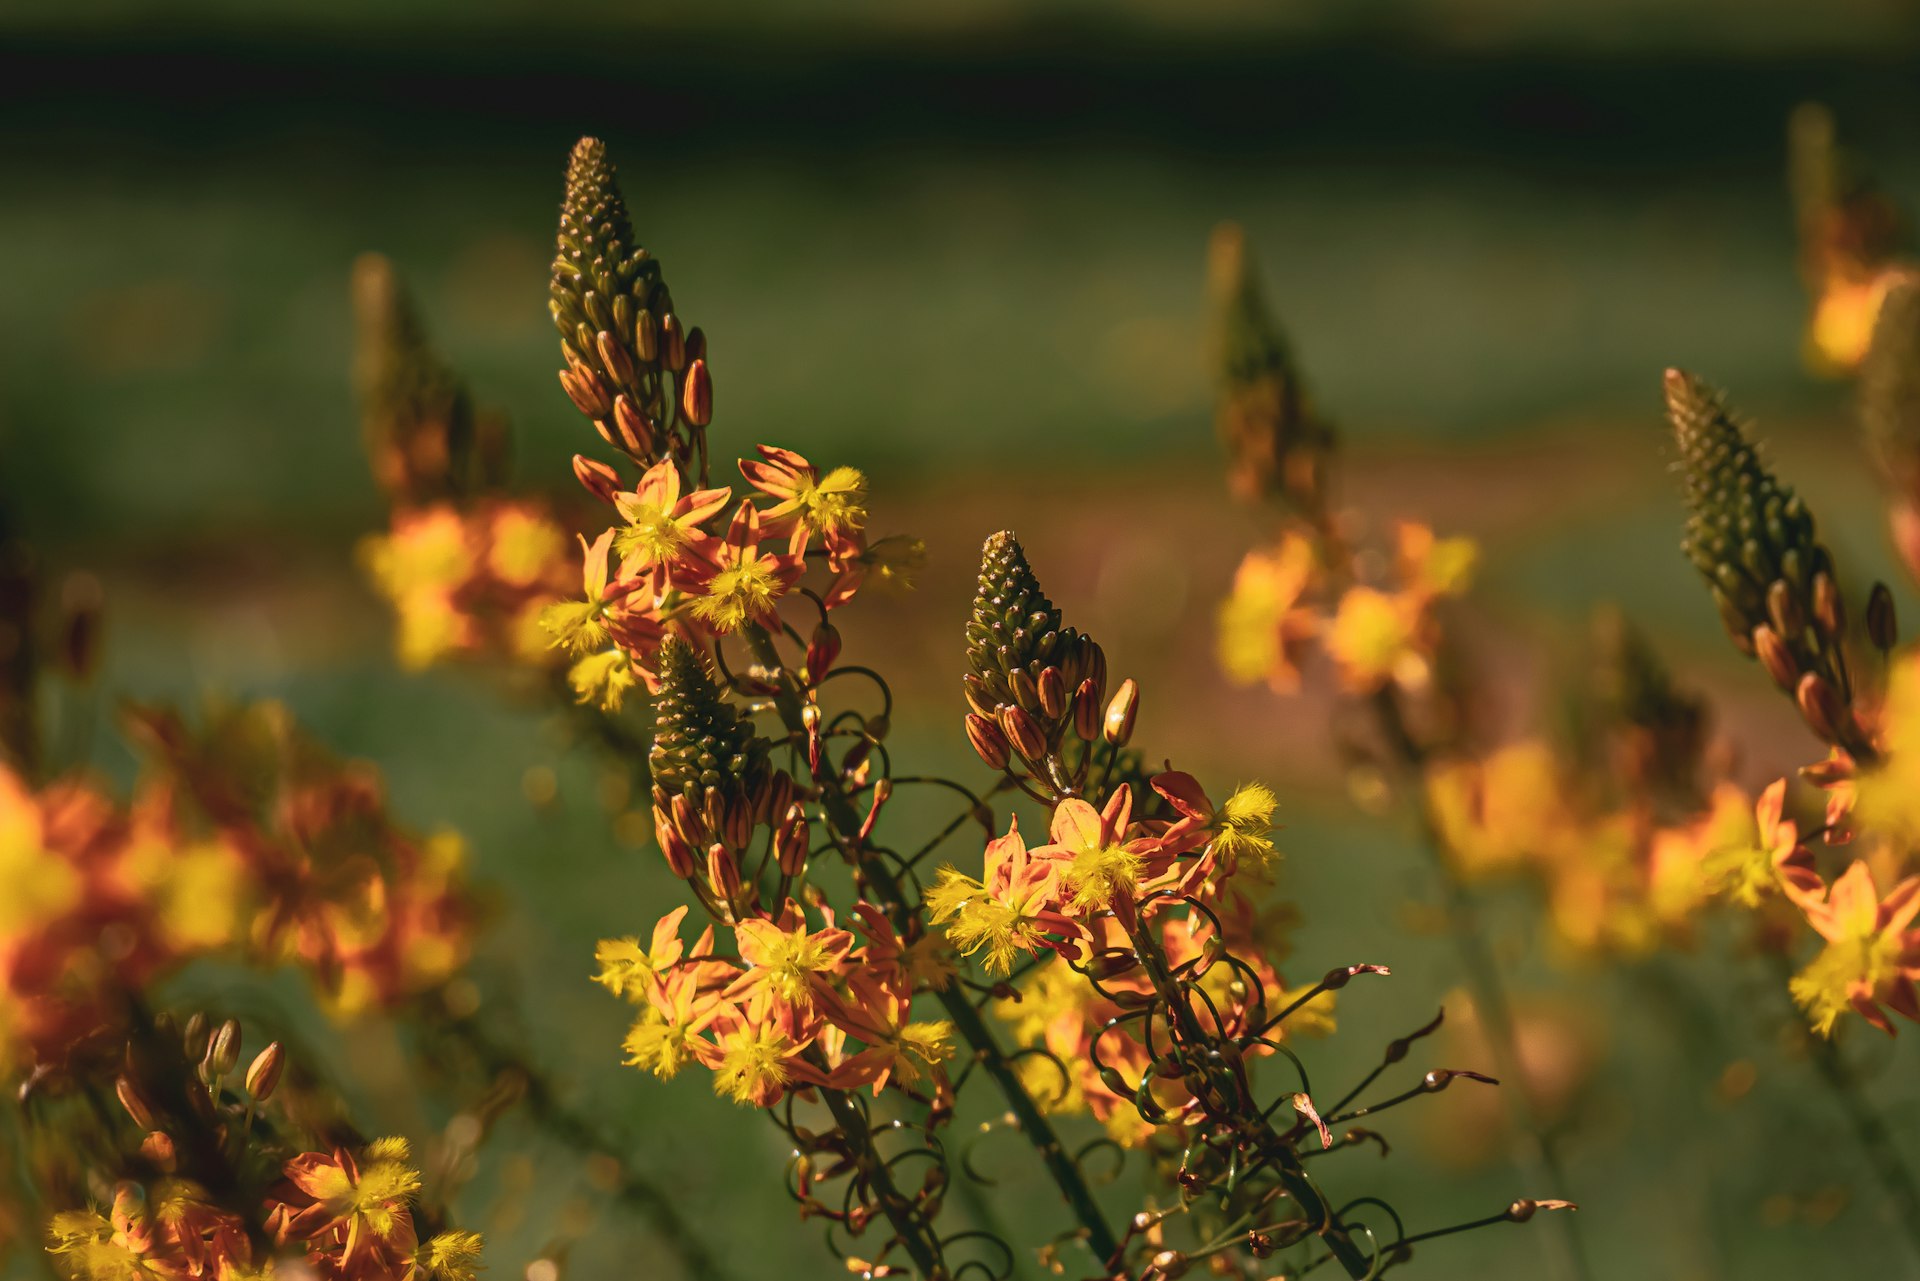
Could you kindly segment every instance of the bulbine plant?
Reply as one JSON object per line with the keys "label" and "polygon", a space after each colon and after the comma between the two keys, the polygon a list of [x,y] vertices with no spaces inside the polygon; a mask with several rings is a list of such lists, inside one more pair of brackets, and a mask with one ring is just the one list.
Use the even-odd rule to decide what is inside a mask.
{"label": "bulbine plant", "polygon": [[[1327,1265],[1358,1279],[1402,1266],[1420,1241],[1568,1204],[1521,1199],[1469,1225],[1413,1226],[1381,1199],[1333,1192],[1345,1172],[1317,1159],[1374,1137],[1354,1122],[1483,1074],[1441,1067],[1385,1083],[1440,1020],[1386,1043],[1379,1067],[1357,1083],[1314,1085],[1296,1037],[1329,1024],[1332,994],[1385,968],[1342,961],[1308,984],[1283,980],[1274,921],[1258,901],[1273,862],[1271,792],[1255,784],[1212,794],[1190,774],[1149,766],[1132,739],[1140,689],[1110,678],[1107,654],[1048,598],[1013,532],[987,537],[970,619],[954,647],[967,739],[990,773],[980,784],[909,772],[887,748],[893,693],[879,671],[847,661],[834,620],[839,611],[909,577],[921,553],[916,539],[870,530],[864,475],[764,443],[716,477],[708,441],[715,396],[703,331],[687,325],[655,258],[638,243],[604,146],[588,138],[572,153],[549,300],[565,358],[559,381],[613,455],[575,458],[575,474],[612,520],[582,542],[581,592],[543,614],[578,698],[613,710],[643,686],[652,697],[651,789],[656,844],[688,896],[598,947],[599,982],[638,1008],[625,1048],[629,1063],[661,1077],[705,1070],[719,1095],[763,1110],[792,1140],[787,1189],[861,1274],[1012,1277],[1041,1249],[1053,1268],[1099,1277],[1302,1274]],[[1051,1242],[1005,1241],[974,1211],[973,1175],[952,1157],[952,1121],[963,1090],[984,1081],[1061,1195],[1061,1230]],[[1150,1201],[1113,1219],[1088,1169],[1096,1147],[1132,1151],[1156,1176]],[[954,819],[924,834],[899,833],[889,805],[907,787],[954,795]],[[1062,1115],[1085,1110],[1107,1134],[1075,1146],[1058,1129]]]}

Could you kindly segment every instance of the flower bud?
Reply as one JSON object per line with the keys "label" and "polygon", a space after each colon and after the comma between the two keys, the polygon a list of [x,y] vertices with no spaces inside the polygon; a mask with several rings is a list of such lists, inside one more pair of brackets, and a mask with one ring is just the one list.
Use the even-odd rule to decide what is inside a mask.
{"label": "flower bud", "polygon": [[707,358],[708,342],[706,334],[702,327],[696,325],[686,333],[686,353],[688,361],[703,361]]}
{"label": "flower bud", "polygon": [[208,1017],[204,1012],[197,1011],[189,1017],[182,1035],[184,1052],[189,1059],[197,1060],[203,1057],[207,1048],[210,1025]]}
{"label": "flower bud", "polygon": [[1044,757],[1046,750],[1046,741],[1038,725],[1031,716],[1019,707],[1004,706],[999,709],[998,724],[1012,748],[1030,762]]}
{"label": "flower bud", "polygon": [[1795,690],[1795,698],[1804,720],[1817,736],[1828,742],[1838,741],[1846,712],[1833,685],[1818,673],[1810,672],[1801,678]]}
{"label": "flower bud", "polygon": [[1831,641],[1841,637],[1845,624],[1845,612],[1844,603],[1831,573],[1823,569],[1814,574],[1812,582],[1813,614],[1824,636]]}
{"label": "flower bud", "polygon": [[143,1129],[152,1130],[156,1124],[155,1115],[132,1078],[122,1073],[115,1081],[115,1091],[125,1110],[135,1123]]}
{"label": "flower bud", "polygon": [[643,308],[637,312],[634,321],[634,333],[636,353],[642,361],[651,364],[657,361],[659,326],[651,310]]}
{"label": "flower bud", "polygon": [[595,420],[605,419],[612,413],[612,407],[604,385],[592,372],[583,368],[577,369],[561,370],[558,375],[564,391],[582,413]]}
{"label": "flower bud", "polygon": [[709,883],[718,900],[724,905],[731,907],[737,903],[741,890],[741,880],[737,860],[724,844],[715,841],[708,849],[707,870]]}
{"label": "flower bud", "polygon": [[1790,584],[1783,579],[1777,579],[1769,587],[1767,593],[1768,614],[1774,628],[1782,639],[1789,642],[1797,640],[1805,626],[1806,618],[1798,597]]}
{"label": "flower bud", "polygon": [[573,467],[577,480],[585,489],[603,502],[613,503],[620,488],[619,477],[612,467],[598,461],[576,454],[573,460]]}
{"label": "flower bud", "polygon": [[1757,657],[1781,689],[1791,691],[1800,677],[1798,667],[1790,650],[1770,626],[1762,624],[1753,628],[1752,639]]}
{"label": "flower bud", "polygon": [[832,624],[823,621],[814,631],[808,642],[805,659],[807,679],[811,682],[817,683],[828,673],[841,652],[842,644],[840,633]]}
{"label": "flower bud", "polygon": [[145,1136],[140,1146],[141,1156],[163,1173],[173,1173],[177,1168],[177,1156],[174,1142],[165,1132],[154,1130]]}
{"label": "flower bud", "polygon": [[1878,648],[1884,651],[1892,649],[1897,642],[1898,633],[1894,599],[1890,590],[1884,582],[1875,582],[1869,597],[1866,612],[1866,629],[1871,642]]}
{"label": "flower bud", "polygon": [[692,799],[684,793],[678,793],[671,798],[668,811],[673,829],[686,844],[696,847],[704,846],[709,839],[710,831],[698,812]]}
{"label": "flower bud", "polygon": [[224,1021],[215,1032],[208,1049],[205,1062],[209,1072],[215,1078],[224,1077],[236,1067],[241,1047],[241,1030],[238,1021],[230,1018]]}
{"label": "flower bud", "polygon": [[809,826],[798,804],[792,806],[787,816],[776,830],[775,841],[776,860],[782,873],[790,877],[799,877],[804,871],[810,846]]}
{"label": "flower bud", "polygon": [[655,434],[652,425],[629,396],[623,394],[615,399],[613,407],[613,418],[619,437],[615,443],[636,457],[650,457]]}
{"label": "flower bud", "polygon": [[631,357],[622,344],[618,342],[612,333],[602,330],[595,335],[595,347],[608,373],[616,383],[631,386],[637,382],[637,371]]}
{"label": "flower bud", "polygon": [[1130,739],[1133,732],[1138,706],[1138,686],[1131,677],[1122,682],[1106,709],[1103,726],[1103,737],[1108,744],[1116,747],[1125,745]]}
{"label": "flower bud", "polygon": [[1050,720],[1058,722],[1067,711],[1067,693],[1064,675],[1059,667],[1050,665],[1041,670],[1037,685],[1037,694],[1041,712]]}
{"label": "flower bud", "polygon": [[1004,769],[1009,761],[1009,744],[1006,737],[993,721],[976,713],[969,713],[965,719],[967,735],[975,751],[989,768],[997,770]]}
{"label": "flower bud", "polygon": [[1008,675],[1008,684],[1015,704],[1030,715],[1039,715],[1041,708],[1037,687],[1032,677],[1023,669],[1016,669]]}
{"label": "flower bud", "polygon": [[687,356],[684,324],[674,313],[668,313],[661,321],[661,354],[664,365],[670,370],[677,373],[686,368]]}
{"label": "flower bud", "polygon": [[1090,677],[1082,681],[1075,693],[1072,708],[1075,733],[1084,742],[1091,742],[1100,735],[1102,713],[1098,691]]}
{"label": "flower bud", "polygon": [[[653,810],[656,838],[671,871],[678,878],[684,880],[690,879],[695,869],[694,847],[682,836],[669,813],[656,806]],[[674,797],[676,803],[685,799],[680,797]]]}
{"label": "flower bud", "polygon": [[744,850],[752,843],[754,828],[751,803],[744,797],[735,796],[725,799],[722,808],[722,823],[720,829],[724,841],[733,849]]}
{"label": "flower bud", "polygon": [[695,360],[689,368],[683,390],[682,407],[686,420],[696,427],[706,427],[711,420],[712,408],[712,386],[706,363],[702,360]]}
{"label": "flower bud", "polygon": [[275,1040],[257,1055],[247,1069],[244,1080],[246,1091],[256,1102],[265,1102],[273,1095],[282,1074],[286,1057],[283,1044]]}

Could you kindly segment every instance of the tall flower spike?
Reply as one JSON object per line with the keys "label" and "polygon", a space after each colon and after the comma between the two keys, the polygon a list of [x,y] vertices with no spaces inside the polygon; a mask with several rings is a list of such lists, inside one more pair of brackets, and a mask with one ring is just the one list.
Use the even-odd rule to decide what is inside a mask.
{"label": "tall flower spike", "polygon": [[[694,649],[675,637],[665,643],[659,656],[661,689],[655,701],[655,736],[649,759],[657,803],[666,808],[677,795],[701,810],[718,802],[730,806],[761,800],[769,781],[768,744],[713,683]],[[717,817],[707,818],[714,831],[722,825]]]}
{"label": "tall flower spike", "polygon": [[1014,533],[1003,530],[987,539],[976,592],[965,631],[969,673],[962,679],[972,711],[997,723],[1014,748],[1031,761],[1058,747],[1078,699],[1098,705],[1104,698],[1106,667],[1103,651],[1092,639],[1063,624],[1062,615],[1043,592]]}
{"label": "tall flower spike", "polygon": [[[1715,389],[1683,371],[1669,370],[1664,378],[1668,413],[1675,435],[1688,514],[1682,548],[1709,585],[1729,634],[1743,651],[1760,658],[1781,686],[1792,692],[1811,675],[1830,688],[1837,700],[1845,703],[1850,688],[1842,649],[1844,617],[1830,554],[1816,538],[1813,518],[1799,498],[1769,471]],[[1837,729],[1841,746],[1862,747],[1848,720]],[[1816,732],[1833,741],[1832,728],[1815,723]]]}
{"label": "tall flower spike", "polygon": [[365,254],[353,267],[352,290],[356,324],[355,385],[361,408],[363,439],[375,477],[391,503],[416,506],[458,496],[498,480],[504,451],[504,426],[477,414],[457,375],[431,346],[412,301],[391,262],[379,254]]}
{"label": "tall flower spike", "polygon": [[1229,484],[1235,496],[1246,502],[1273,497],[1315,514],[1324,507],[1327,466],[1335,443],[1331,427],[1312,412],[1291,354],[1262,295],[1243,229],[1229,222],[1216,228],[1210,246],[1209,272],[1215,307],[1215,359],[1219,393],[1215,424],[1229,459]]}
{"label": "tall flower spike", "polygon": [[689,333],[676,313],[658,262],[635,242],[630,216],[602,141],[583,137],[571,154],[552,270],[549,308],[560,336],[567,368],[560,373],[563,388],[607,440],[642,464],[668,457],[687,460],[699,441],[712,394],[703,363],[696,390],[699,413],[690,416],[685,388],[690,365],[703,359],[705,342],[697,329]]}

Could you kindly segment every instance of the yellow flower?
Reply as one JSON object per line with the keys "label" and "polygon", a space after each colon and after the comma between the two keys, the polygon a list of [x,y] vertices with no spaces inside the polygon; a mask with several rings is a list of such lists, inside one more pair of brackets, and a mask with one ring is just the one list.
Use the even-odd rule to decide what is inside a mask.
{"label": "yellow flower", "polygon": [[1427,673],[1426,659],[1415,649],[1417,618],[1402,599],[1366,586],[1352,588],[1343,596],[1326,641],[1326,648],[1340,669],[1344,682],[1357,693],[1369,693],[1393,679],[1414,687],[1424,683]]}
{"label": "yellow flower", "polygon": [[562,561],[566,544],[561,530],[541,513],[525,506],[510,504],[501,508],[494,516],[486,562],[492,574],[506,584],[520,588],[531,587],[550,577]]}
{"label": "yellow flower", "polygon": [[474,1281],[480,1268],[482,1237],[476,1232],[454,1230],[437,1234],[426,1243],[416,1258],[417,1269],[438,1281]]}
{"label": "yellow flower", "polygon": [[1270,867],[1278,855],[1270,836],[1272,815],[1277,806],[1277,800],[1271,790],[1257,783],[1241,785],[1228,799],[1217,814],[1221,825],[1213,840],[1216,852],[1230,864],[1249,859],[1259,871]]}
{"label": "yellow flower", "polygon": [[985,965],[989,972],[1004,975],[1010,973],[1015,958],[1038,947],[1043,935],[1025,911],[1025,902],[1008,902],[988,892],[980,880],[966,876],[950,866],[942,867],[926,897],[930,922],[945,925],[948,938],[962,955],[971,956],[985,948]]}
{"label": "yellow flower", "polygon": [[1299,686],[1298,651],[1317,630],[1319,620],[1302,602],[1313,581],[1316,554],[1310,541],[1290,534],[1273,552],[1250,551],[1237,570],[1230,595],[1219,607],[1217,641],[1218,659],[1230,678],[1241,684],[1265,681],[1277,693],[1293,692]]}
{"label": "yellow flower", "polygon": [[716,1093],[742,1104],[764,1105],[770,1097],[776,1097],[792,1077],[786,1059],[793,1051],[793,1044],[780,1029],[767,1022],[744,1024],[720,1038],[721,1064],[715,1071],[714,1084]]}
{"label": "yellow flower", "polygon": [[579,659],[569,671],[568,679],[579,703],[594,703],[605,711],[617,711],[636,682],[631,660],[623,650],[616,648]]}
{"label": "yellow flower", "polygon": [[44,848],[42,820],[35,799],[12,773],[0,768],[0,939],[65,912],[79,901],[84,888],[78,873],[66,859]]}

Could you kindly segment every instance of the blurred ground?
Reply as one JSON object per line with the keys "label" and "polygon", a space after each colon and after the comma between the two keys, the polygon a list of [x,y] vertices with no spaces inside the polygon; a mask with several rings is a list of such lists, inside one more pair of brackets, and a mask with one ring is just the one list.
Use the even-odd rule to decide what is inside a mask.
{"label": "blurred ground", "polygon": [[[768,5],[729,18],[659,22],[574,6],[563,20],[495,3],[397,18],[398,6],[59,5],[17,0],[0,19],[0,483],[54,566],[100,573],[110,600],[109,662],[100,702],[66,717],[62,749],[120,771],[126,758],[94,724],[117,697],[191,699],[208,690],[283,697],[337,749],[382,763],[403,814],[465,829],[501,899],[487,982],[524,999],[530,1041],[582,1096],[644,1135],[643,1156],[741,1269],[832,1275],[813,1226],[795,1223],[778,1190],[775,1132],[686,1079],[663,1087],[615,1067],[621,1011],[586,981],[592,939],[644,926],[671,889],[654,853],[620,844],[603,808],[602,766],[478,678],[397,674],[351,545],[380,519],[347,401],[347,264],[365,248],[390,253],[413,282],[443,348],[516,423],[523,482],[558,491],[591,435],[557,392],[543,281],[565,147],[582,131],[609,138],[641,226],[691,317],[712,334],[721,451],[770,438],[874,473],[878,525],[925,536],[934,558],[915,598],[863,604],[847,645],[896,680],[895,757],[971,775],[957,727],[957,634],[981,537],[1014,526],[1054,596],[1146,690],[1138,739],[1219,784],[1259,776],[1281,792],[1302,974],[1359,959],[1393,964],[1395,979],[1344,997],[1343,1033],[1309,1058],[1331,1080],[1369,1066],[1383,1040],[1418,1025],[1459,981],[1420,856],[1393,822],[1359,815],[1325,747],[1324,708],[1225,687],[1210,661],[1211,613],[1257,523],[1221,500],[1202,353],[1204,240],[1220,217],[1244,221],[1313,386],[1352,444],[1344,493],[1360,512],[1417,515],[1486,543],[1472,642],[1518,727],[1596,603],[1615,600],[1650,629],[1684,677],[1712,692],[1756,782],[1810,752],[1787,708],[1727,646],[1683,559],[1658,407],[1659,370],[1680,363],[1727,385],[1766,432],[1857,584],[1891,571],[1842,392],[1805,376],[1779,143],[1790,104],[1819,95],[1908,208],[1920,207],[1913,16],[1901,5],[1316,4],[1274,20],[1250,5],[1046,7],[837,5],[815,25]],[[1774,1042],[1785,994],[1723,939],[1613,975],[1570,971],[1530,946],[1526,896],[1500,895],[1488,924],[1515,977],[1601,1056],[1567,1116],[1570,1175],[1598,1277],[1824,1277],[1907,1274],[1836,1116]],[[1499,1160],[1461,1167],[1485,1136],[1407,1118],[1391,1161],[1353,1153],[1328,1182],[1386,1186],[1422,1227],[1478,1213],[1524,1190]],[[494,1234],[494,1275],[514,1277],[592,1191],[555,1152],[490,1173],[465,1208]],[[1427,1250],[1422,1277],[1537,1276],[1529,1231],[1504,1229]],[[1913,1035],[1891,1046],[1848,1038],[1916,1158]],[[656,1271],[644,1230],[614,1216],[573,1247],[577,1276]],[[1017,1206],[1045,1208],[1019,1151],[997,1148]],[[365,1066],[393,1054],[376,1028],[329,1047]],[[374,1091],[365,1103],[404,1125],[424,1114],[405,1091]],[[536,807],[521,780],[553,768],[558,797]],[[1457,1090],[1426,1109],[1486,1121]],[[488,1214],[494,1195],[524,1198],[517,1220]]]}

